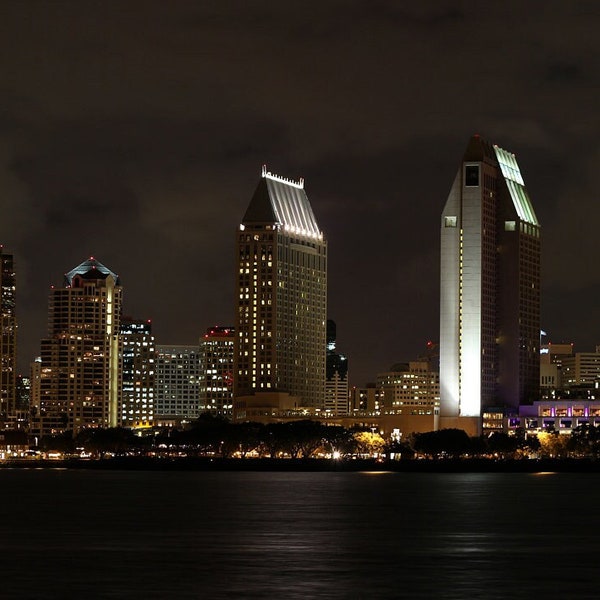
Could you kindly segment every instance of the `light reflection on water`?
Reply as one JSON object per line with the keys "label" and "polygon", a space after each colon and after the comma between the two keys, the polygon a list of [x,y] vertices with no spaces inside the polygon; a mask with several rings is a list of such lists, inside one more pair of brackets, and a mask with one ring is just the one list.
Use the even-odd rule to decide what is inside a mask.
{"label": "light reflection on water", "polygon": [[600,580],[594,564],[598,548],[600,474],[555,474],[551,477],[522,474],[414,474],[390,473],[375,477],[370,473],[245,473],[39,471],[0,471],[3,500],[0,524],[1,598],[338,598],[529,598],[533,596],[595,598]]}

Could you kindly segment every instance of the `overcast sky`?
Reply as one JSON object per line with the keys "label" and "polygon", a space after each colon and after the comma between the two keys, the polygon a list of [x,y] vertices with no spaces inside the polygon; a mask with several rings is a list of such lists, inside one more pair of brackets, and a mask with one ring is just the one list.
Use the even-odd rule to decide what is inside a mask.
{"label": "overcast sky", "polygon": [[600,276],[598,243],[600,154],[599,99],[600,3],[593,1],[448,2],[356,1],[283,2],[217,1],[60,1],[6,0],[0,4],[0,243],[16,256],[21,369],[39,352],[39,339],[46,334],[49,286],[61,284],[64,273],[92,255],[122,277],[125,315],[152,319],[158,344],[194,343],[208,325],[233,323],[234,233],[258,182],[262,164],[285,178],[303,177],[313,209],[329,243],[329,316],[337,322],[338,348],[349,356],[351,384],[361,385],[395,362],[413,359],[439,337],[439,217],[469,138],[474,132],[515,153],[543,229],[542,325],[552,342],[574,341],[578,350],[591,350],[600,340]]}

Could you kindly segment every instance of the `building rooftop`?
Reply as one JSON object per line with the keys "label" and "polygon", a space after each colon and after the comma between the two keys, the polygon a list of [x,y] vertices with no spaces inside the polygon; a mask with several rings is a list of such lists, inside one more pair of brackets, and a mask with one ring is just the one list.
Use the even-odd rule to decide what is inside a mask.
{"label": "building rooftop", "polygon": [[269,172],[263,167],[262,176],[242,221],[243,224],[264,223],[275,224],[287,232],[318,239],[322,239],[323,235],[318,226],[313,212],[304,189],[304,183],[302,179],[297,182],[280,177]]}
{"label": "building rooftop", "polygon": [[504,178],[516,211],[520,219],[525,222],[533,225],[540,226],[523,180],[515,155],[497,146],[489,143],[478,135],[474,135],[470,140],[462,160],[466,162],[472,161],[477,162],[482,161],[498,165]]}
{"label": "building rooftop", "polygon": [[65,285],[70,287],[74,276],[78,275],[84,279],[106,279],[109,275],[113,277],[117,286],[120,282],[118,275],[114,273],[93,257],[91,257],[65,274]]}

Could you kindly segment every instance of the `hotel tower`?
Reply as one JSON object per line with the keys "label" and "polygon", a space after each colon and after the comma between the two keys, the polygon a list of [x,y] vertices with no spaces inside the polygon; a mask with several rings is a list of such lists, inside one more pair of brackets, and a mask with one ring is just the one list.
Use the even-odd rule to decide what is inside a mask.
{"label": "hotel tower", "polygon": [[41,434],[49,434],[69,430],[77,431],[85,427],[115,427],[121,424],[120,414],[122,361],[119,334],[121,312],[122,290],[118,276],[92,257],[65,274],[63,287],[52,289],[49,297],[48,336],[41,343],[40,408]]}
{"label": "hotel tower", "polygon": [[[479,428],[479,419],[486,408],[514,408],[537,398],[539,384],[540,294],[540,227],[514,155],[474,135],[469,143],[449,194],[441,219],[440,381],[441,427]],[[460,418],[467,418],[472,422],[468,427]]]}
{"label": "hotel tower", "polygon": [[236,249],[236,293],[237,305],[235,329],[236,333],[234,395],[238,397],[264,393],[283,392],[295,397],[298,406],[323,408],[325,399],[327,256],[327,244],[315,218],[304,188],[303,180],[296,182],[272,174],[263,167],[262,176],[237,232]]}

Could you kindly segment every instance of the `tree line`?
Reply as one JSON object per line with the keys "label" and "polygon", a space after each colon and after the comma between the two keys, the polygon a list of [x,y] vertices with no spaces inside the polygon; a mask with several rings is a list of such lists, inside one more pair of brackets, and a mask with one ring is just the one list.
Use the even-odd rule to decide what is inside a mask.
{"label": "tree line", "polygon": [[527,435],[520,429],[513,435],[498,432],[478,437],[470,437],[463,430],[451,429],[412,434],[403,440],[385,439],[378,433],[366,428],[346,428],[310,420],[303,420],[265,424],[254,422],[234,423],[207,413],[202,415],[186,429],[169,428],[153,430],[140,435],[127,428],[97,428],[83,429],[75,435],[68,431],[59,435],[41,437],[39,446],[41,450],[68,453],[86,452],[95,457],[129,454],[152,456],[213,456],[224,458],[262,457],[303,459],[316,457],[339,458],[349,457],[426,458],[434,459],[472,457],[499,459],[512,459],[528,457],[570,458],[577,457],[600,458],[600,428],[583,425],[566,435],[550,430],[534,435]]}

